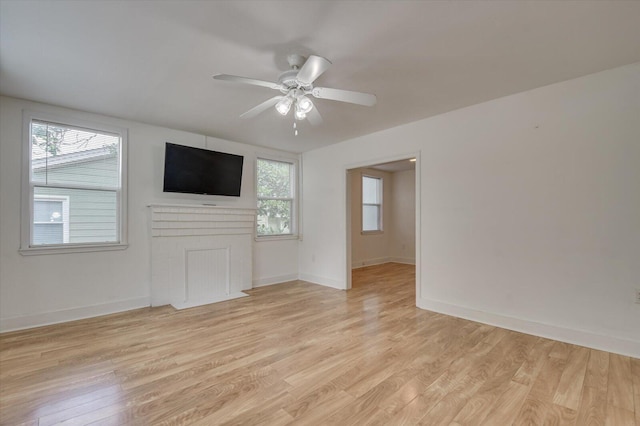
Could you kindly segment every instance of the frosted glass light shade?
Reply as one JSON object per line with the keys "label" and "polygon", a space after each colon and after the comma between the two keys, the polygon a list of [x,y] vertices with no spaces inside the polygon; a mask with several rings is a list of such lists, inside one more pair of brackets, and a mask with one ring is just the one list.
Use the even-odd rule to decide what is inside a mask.
{"label": "frosted glass light shade", "polygon": [[292,98],[286,97],[285,97],[277,103],[275,107],[278,112],[282,115],[287,115],[290,109],[293,102]]}

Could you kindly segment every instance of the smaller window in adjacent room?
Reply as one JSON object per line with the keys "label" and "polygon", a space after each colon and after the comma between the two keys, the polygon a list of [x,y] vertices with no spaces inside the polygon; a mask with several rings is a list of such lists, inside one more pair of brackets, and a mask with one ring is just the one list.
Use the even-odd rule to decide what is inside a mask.
{"label": "smaller window in adjacent room", "polygon": [[257,159],[257,236],[291,236],[295,234],[295,164],[291,162],[262,159]]}
{"label": "smaller window in adjacent room", "polygon": [[25,141],[26,162],[24,173],[26,185],[24,185],[25,199],[23,203],[23,227],[22,252],[62,249],[82,250],[87,247],[124,245],[124,222],[125,218],[123,174],[125,130],[106,127],[89,127],[73,120],[53,119],[44,115],[25,113],[26,136]]}
{"label": "smaller window in adjacent room", "polygon": [[362,175],[362,232],[369,232],[382,231],[382,188],[383,182],[382,178],[367,176]]}

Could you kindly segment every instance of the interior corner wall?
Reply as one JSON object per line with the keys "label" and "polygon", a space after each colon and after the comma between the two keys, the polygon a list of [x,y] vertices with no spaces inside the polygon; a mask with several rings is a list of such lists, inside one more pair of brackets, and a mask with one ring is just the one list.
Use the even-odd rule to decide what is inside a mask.
{"label": "interior corner wall", "polygon": [[346,170],[350,164],[376,164],[378,159],[420,152],[416,173],[420,178],[419,229],[419,307],[582,345],[640,357],[640,304],[634,304],[634,289],[640,287],[640,190],[640,64],[634,64],[505,97],[304,153],[304,238],[299,247],[300,276],[337,288],[346,288]]}
{"label": "interior corner wall", "polygon": [[[253,146],[171,129],[139,123],[7,97],[0,97],[0,331],[4,331],[66,321],[146,306],[150,300],[150,261],[149,204],[194,204],[213,203],[223,206],[255,208],[255,163],[257,155],[296,160],[300,155]],[[76,118],[83,120],[117,126],[128,129],[128,249],[115,251],[23,256],[19,254],[20,240],[20,222],[22,135],[22,109]],[[162,193],[164,142],[169,142],[227,152],[245,156],[242,183],[242,193],[240,198]],[[298,277],[298,240],[255,242],[254,247],[253,285],[269,284]]]}
{"label": "interior corner wall", "polygon": [[392,230],[390,237],[388,252],[390,261],[409,264],[415,264],[415,243],[416,239],[415,216],[415,181],[416,175],[415,170],[407,170],[392,173],[390,182],[391,188],[391,194],[389,202],[392,207],[392,213],[390,219],[390,226]]}

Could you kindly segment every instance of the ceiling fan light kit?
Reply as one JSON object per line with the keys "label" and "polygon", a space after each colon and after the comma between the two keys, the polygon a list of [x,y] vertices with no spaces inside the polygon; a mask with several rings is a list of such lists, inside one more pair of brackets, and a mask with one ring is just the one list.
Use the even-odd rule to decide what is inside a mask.
{"label": "ceiling fan light kit", "polygon": [[277,96],[269,99],[240,115],[241,118],[252,118],[274,106],[280,115],[287,116],[293,105],[295,120],[301,120],[308,119],[311,124],[316,125],[322,123],[322,118],[308,95],[321,99],[333,100],[367,106],[374,106],[377,101],[375,95],[366,93],[330,88],[314,87],[313,82],[329,68],[331,63],[328,59],[318,56],[312,55],[307,58],[296,54],[290,54],[287,59],[291,69],[281,73],[276,83],[238,76],[223,74],[213,75],[215,79],[259,86],[280,91],[285,96]]}
{"label": "ceiling fan light kit", "polygon": [[282,115],[285,116],[287,115],[290,109],[293,102],[292,98],[288,96],[284,97],[277,103],[275,107],[278,112]]}
{"label": "ceiling fan light kit", "polygon": [[303,95],[297,99],[297,105],[304,114],[310,112],[313,107],[313,103],[310,99]]}

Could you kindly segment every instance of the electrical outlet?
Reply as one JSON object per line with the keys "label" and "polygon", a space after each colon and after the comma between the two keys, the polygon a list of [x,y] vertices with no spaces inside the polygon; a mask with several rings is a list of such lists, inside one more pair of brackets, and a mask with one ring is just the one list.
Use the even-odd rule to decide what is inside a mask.
{"label": "electrical outlet", "polygon": [[635,303],[640,304],[640,288],[637,288],[635,291]]}

